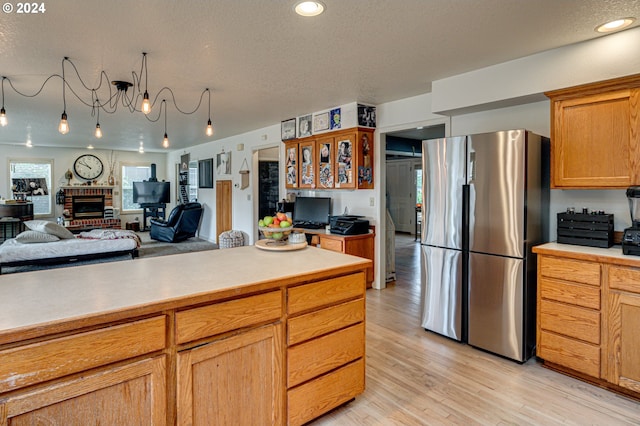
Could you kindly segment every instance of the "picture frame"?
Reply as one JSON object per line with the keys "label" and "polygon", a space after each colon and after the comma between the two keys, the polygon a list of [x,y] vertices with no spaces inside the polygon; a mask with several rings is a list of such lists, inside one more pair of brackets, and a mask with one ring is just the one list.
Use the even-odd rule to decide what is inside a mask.
{"label": "picture frame", "polygon": [[331,130],[338,129],[342,128],[341,127],[341,108],[335,108],[330,111],[330,126]]}
{"label": "picture frame", "polygon": [[297,137],[302,138],[307,137],[312,135],[312,114],[309,114],[298,117],[297,128]]}
{"label": "picture frame", "polygon": [[282,141],[294,139],[296,138],[296,118],[290,118],[292,119],[285,120],[281,122],[281,139]]}
{"label": "picture frame", "polygon": [[357,106],[358,126],[363,127],[376,128],[376,107],[362,104],[358,104]]}
{"label": "picture frame", "polygon": [[313,116],[313,133],[322,131],[329,130],[329,111],[325,112],[319,113]]}
{"label": "picture frame", "polygon": [[316,165],[315,148],[315,143],[311,141],[299,144],[299,188],[315,188],[316,179],[315,172]]}
{"label": "picture frame", "polygon": [[298,184],[298,168],[297,164],[298,160],[298,144],[295,142],[289,142],[285,147],[286,169],[286,173],[285,188],[297,188]]}
{"label": "picture frame", "polygon": [[198,162],[198,188],[213,188],[213,157],[208,159],[200,160]]}
{"label": "picture frame", "polygon": [[224,150],[216,155],[216,179],[221,180],[232,180],[231,171],[231,152],[225,152]]}

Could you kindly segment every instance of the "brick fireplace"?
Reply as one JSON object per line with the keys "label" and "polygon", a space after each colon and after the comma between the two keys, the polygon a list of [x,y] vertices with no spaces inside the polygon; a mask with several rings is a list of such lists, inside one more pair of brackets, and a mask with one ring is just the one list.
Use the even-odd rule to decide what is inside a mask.
{"label": "brick fireplace", "polygon": [[68,227],[114,228],[121,229],[121,219],[108,218],[104,218],[104,208],[113,206],[113,187],[85,186],[67,186],[63,188],[65,195],[64,209],[69,211],[70,223]]}

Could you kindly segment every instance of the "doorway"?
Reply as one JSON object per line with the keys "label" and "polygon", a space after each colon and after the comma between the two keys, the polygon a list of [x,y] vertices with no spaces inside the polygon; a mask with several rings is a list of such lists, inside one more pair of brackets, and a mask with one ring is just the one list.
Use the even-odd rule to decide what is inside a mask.
{"label": "doorway", "polygon": [[252,179],[254,201],[253,205],[254,213],[254,222],[253,239],[254,243],[258,239],[260,234],[257,227],[258,219],[267,215],[271,215],[276,212],[279,199],[280,189],[280,168],[279,164],[280,156],[280,145],[272,145],[254,149],[252,159],[253,169],[258,171]]}

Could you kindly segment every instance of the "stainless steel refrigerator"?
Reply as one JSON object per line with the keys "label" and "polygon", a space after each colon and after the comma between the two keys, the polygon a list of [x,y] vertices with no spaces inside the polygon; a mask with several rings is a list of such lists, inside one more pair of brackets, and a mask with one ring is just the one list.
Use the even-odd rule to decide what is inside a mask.
{"label": "stainless steel refrigerator", "polygon": [[498,132],[423,141],[423,214],[421,239],[422,279],[422,327],[490,352],[521,362],[526,361],[535,352],[536,261],[530,249],[535,245],[544,242],[548,233],[546,222],[548,215],[548,140],[525,130],[511,130]]}

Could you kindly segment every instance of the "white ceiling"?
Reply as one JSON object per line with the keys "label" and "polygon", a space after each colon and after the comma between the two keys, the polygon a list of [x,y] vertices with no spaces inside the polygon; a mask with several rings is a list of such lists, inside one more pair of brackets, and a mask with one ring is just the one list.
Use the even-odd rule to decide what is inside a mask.
{"label": "white ceiling", "polygon": [[[88,85],[96,85],[103,69],[111,80],[132,80],[132,72],[140,73],[142,52],[148,52],[148,86],[152,100],[164,85],[171,88],[181,109],[194,109],[204,88],[212,89],[212,118],[216,131],[212,139],[204,137],[208,99],[198,112],[187,117],[169,107],[167,130],[174,150],[269,126],[289,118],[355,101],[374,105],[429,92],[432,81],[599,36],[593,28],[610,19],[631,16],[640,17],[640,0],[324,0],[327,12],[316,18],[298,17],[293,11],[294,0],[108,0],[58,0],[45,2],[46,12],[39,14],[0,13],[0,75],[8,76],[18,90],[33,95],[42,85],[47,76],[61,73],[63,57],[69,56]],[[99,115],[104,137],[98,141],[93,135],[96,117],[67,90],[67,111],[71,131],[63,136],[56,131],[63,108],[61,79],[53,78],[35,98],[20,97],[5,83],[5,105],[10,125],[0,129],[0,144],[24,144],[29,137],[34,146],[85,147],[92,143],[96,148],[136,150],[142,140],[146,151],[162,151],[163,117],[156,124],[121,107],[116,113]],[[64,68],[70,87],[89,100],[68,63]],[[149,116],[158,117],[158,104]]]}

